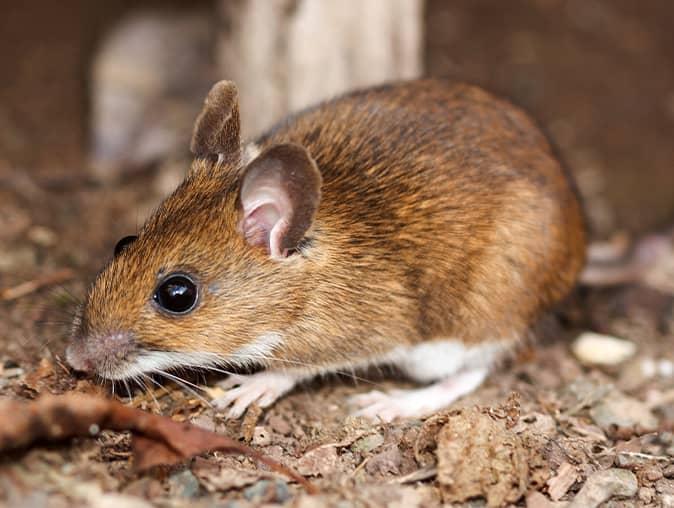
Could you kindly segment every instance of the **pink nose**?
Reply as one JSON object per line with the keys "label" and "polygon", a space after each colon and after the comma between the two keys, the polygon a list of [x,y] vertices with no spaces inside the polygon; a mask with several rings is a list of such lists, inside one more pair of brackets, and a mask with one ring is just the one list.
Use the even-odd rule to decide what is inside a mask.
{"label": "pink nose", "polygon": [[94,372],[94,364],[84,353],[82,345],[72,344],[66,348],[66,361],[74,370],[90,374]]}
{"label": "pink nose", "polygon": [[66,360],[73,369],[90,374],[97,374],[103,377],[115,377],[123,369],[135,347],[135,341],[132,333],[127,331],[115,331],[101,334],[89,335],[82,337],[74,336],[66,351]]}

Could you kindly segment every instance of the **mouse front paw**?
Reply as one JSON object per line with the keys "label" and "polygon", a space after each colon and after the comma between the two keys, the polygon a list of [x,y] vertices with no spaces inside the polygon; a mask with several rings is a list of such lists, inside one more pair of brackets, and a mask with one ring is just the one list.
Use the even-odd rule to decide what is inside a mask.
{"label": "mouse front paw", "polygon": [[213,405],[217,408],[223,410],[229,408],[226,417],[232,419],[236,419],[241,417],[245,411],[251,404],[256,403],[261,407],[268,407],[283,395],[291,390],[299,380],[290,374],[262,371],[251,375],[231,375],[217,385],[226,390],[225,394],[213,400]]}

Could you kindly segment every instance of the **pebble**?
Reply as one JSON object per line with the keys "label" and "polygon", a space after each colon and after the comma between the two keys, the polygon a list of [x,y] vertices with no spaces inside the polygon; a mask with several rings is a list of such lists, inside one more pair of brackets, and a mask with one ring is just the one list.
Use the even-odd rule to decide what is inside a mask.
{"label": "pebble", "polygon": [[384,437],[378,433],[374,433],[356,440],[350,447],[351,451],[355,452],[366,453],[376,449],[384,443]]}
{"label": "pebble", "polygon": [[606,431],[610,430],[612,426],[627,427],[631,427],[635,425],[639,425],[645,428],[654,428],[658,426],[658,421],[647,406],[638,400],[628,397],[617,391],[612,391],[607,395],[590,410],[590,415],[597,425]]}
{"label": "pebble", "polygon": [[40,246],[47,247],[55,245],[57,241],[57,236],[55,232],[43,226],[33,226],[28,230],[27,235],[30,241]]}
{"label": "pebble", "polygon": [[334,446],[321,446],[307,452],[297,461],[296,468],[298,472],[304,476],[325,476],[335,472],[339,459],[337,452]]}
{"label": "pebble", "polygon": [[292,432],[292,428],[285,418],[277,415],[274,415],[268,418],[268,423],[271,429],[275,432],[284,436],[288,436]]}
{"label": "pebble", "polygon": [[663,494],[674,495],[674,480],[663,478],[656,482],[655,488],[658,493]]}
{"label": "pebble", "polygon": [[213,418],[205,415],[200,415],[190,420],[191,423],[196,426],[212,432],[216,432],[216,424]]}
{"label": "pebble", "polygon": [[638,499],[642,502],[647,504],[652,502],[655,497],[655,489],[648,487],[641,487],[638,492]]}
{"label": "pebble", "polygon": [[663,473],[658,467],[654,466],[646,466],[642,471],[642,475],[649,481],[653,482],[663,478]]}
{"label": "pebble", "polygon": [[402,456],[398,447],[396,444],[392,444],[379,453],[371,457],[371,459],[366,463],[365,468],[368,473],[372,475],[379,474],[379,475],[394,474],[399,474],[402,461]]}
{"label": "pebble", "polygon": [[260,501],[282,503],[290,499],[291,495],[287,483],[279,479],[269,480],[265,479],[257,482],[250,487],[244,490],[243,494],[246,499],[250,501]]}
{"label": "pebble", "polygon": [[198,497],[200,492],[200,485],[198,480],[190,470],[184,470],[179,472],[175,473],[170,476],[168,481],[169,485],[169,490],[172,497],[177,497],[185,499],[192,499]]}
{"label": "pebble", "polygon": [[554,504],[549,500],[541,493],[537,491],[532,491],[526,498],[526,508],[551,508]]}
{"label": "pebble", "polygon": [[587,480],[581,489],[568,506],[567,508],[593,508],[598,506],[607,500],[615,496],[626,497],[631,497],[638,493],[638,484],[636,476],[632,472],[622,469],[612,468],[593,473]]}
{"label": "pebble", "polygon": [[252,442],[254,445],[262,447],[270,445],[272,441],[271,437],[271,433],[263,426],[256,426],[253,430]]}
{"label": "pebble", "polygon": [[674,495],[668,494],[664,494],[666,495],[661,496],[661,507],[664,508],[674,508]]}
{"label": "pebble", "polygon": [[27,270],[34,267],[37,263],[37,255],[33,247],[27,246],[16,246],[9,250],[4,250],[0,249],[0,272],[11,272],[21,270]]}
{"label": "pebble", "polygon": [[636,354],[636,346],[633,342],[611,336],[589,332],[585,332],[578,337],[572,345],[572,350],[576,357],[582,362],[586,364],[612,366],[622,363]]}

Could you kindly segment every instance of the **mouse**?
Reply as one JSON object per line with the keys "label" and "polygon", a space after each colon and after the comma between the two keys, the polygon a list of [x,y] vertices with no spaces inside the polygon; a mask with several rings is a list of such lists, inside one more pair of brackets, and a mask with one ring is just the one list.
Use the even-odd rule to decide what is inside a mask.
{"label": "mouse", "polygon": [[266,408],[303,382],[321,374],[353,371],[375,365],[390,365],[416,383],[413,389],[365,392],[349,400],[356,415],[381,421],[429,416],[478,388],[496,367],[530,338],[533,327],[571,292],[585,263],[586,228],[578,192],[570,174],[559,161],[543,133],[522,109],[476,86],[445,79],[421,79],[380,85],[347,93],[286,117],[261,136],[244,144],[241,139],[237,87],[229,80],[214,84],[195,123],[190,148],[194,158],[183,182],[161,203],[137,234],[119,240],[112,258],[93,281],[74,320],[66,357],[71,368],[112,381],[141,379],[154,373],[167,376],[179,369],[258,369],[251,374],[232,374],[223,381],[224,394],[213,402],[231,418],[239,418],[252,403]]}

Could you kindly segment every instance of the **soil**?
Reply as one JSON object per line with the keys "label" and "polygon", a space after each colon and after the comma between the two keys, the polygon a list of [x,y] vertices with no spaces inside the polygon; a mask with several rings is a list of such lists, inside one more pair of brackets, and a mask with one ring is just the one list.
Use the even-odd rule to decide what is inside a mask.
{"label": "soil", "polygon": [[[113,432],[13,453],[0,458],[0,506],[300,506],[436,506],[445,503],[479,506],[590,506],[598,499],[606,506],[674,506],[674,256],[670,251],[641,283],[605,289],[583,289],[544,339],[495,371],[482,388],[446,411],[423,421],[374,424],[349,416],[348,396],[376,388],[382,390],[412,386],[396,377],[371,373],[363,380],[336,377],[305,385],[265,411],[249,411],[242,421],[228,421],[206,402],[215,379],[196,376],[190,380],[207,391],[195,391],[173,384],[114,395],[123,402],[238,438],[309,477],[322,491],[310,497],[300,487],[242,457],[210,453],[173,467],[159,467],[141,474],[133,469],[129,435]],[[539,119],[578,178],[596,238],[660,228],[674,223],[674,145],[670,142],[674,121],[674,36],[669,25],[674,8],[669,2],[518,0],[501,9],[498,2],[429,0],[427,10],[427,66],[430,74],[461,76],[511,97]],[[106,187],[87,180],[82,162],[86,137],[86,57],[107,16],[85,2],[67,1],[70,10],[39,4],[10,8],[1,22],[2,51],[13,79],[0,85],[0,396],[31,400],[44,393],[110,390],[73,376],[62,359],[72,315],[94,274],[110,256],[116,240],[135,231],[161,197],[166,185],[160,172],[140,174]],[[589,329],[636,343],[637,352],[620,365],[588,366],[575,356],[570,345],[578,334]],[[56,272],[63,281],[40,288],[21,286],[25,281],[46,282]],[[129,2],[108,2],[109,16],[118,16]]]}

